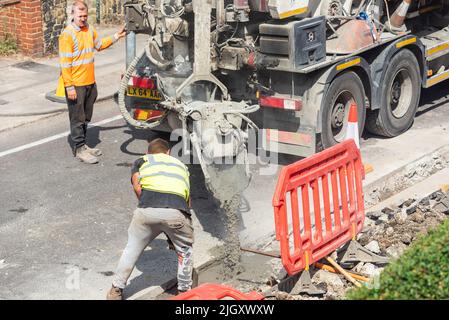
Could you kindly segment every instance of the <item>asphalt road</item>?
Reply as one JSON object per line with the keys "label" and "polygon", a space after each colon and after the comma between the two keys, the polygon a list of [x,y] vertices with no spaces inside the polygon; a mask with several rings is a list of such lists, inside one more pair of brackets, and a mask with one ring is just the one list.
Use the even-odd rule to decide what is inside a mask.
{"label": "asphalt road", "polygon": [[[0,299],[103,299],[110,286],[114,270],[126,242],[128,226],[134,209],[137,203],[129,183],[131,163],[146,149],[146,140],[155,136],[146,132],[131,130],[123,120],[117,120],[89,129],[89,141],[92,146],[98,145],[104,153],[100,164],[92,166],[81,163],[72,156],[65,133],[68,129],[68,115],[64,113],[2,133],[0,137],[0,177],[2,189],[0,195]],[[246,207],[246,217],[241,227],[243,240],[249,243],[254,238],[263,236],[273,226],[271,200],[276,175],[260,176],[256,175],[244,197]],[[176,276],[176,255],[168,250],[164,238],[157,238],[150,247],[158,250],[147,250],[138,264],[132,280],[125,293],[128,297],[149,286],[158,285],[165,279]],[[214,239],[223,236],[223,230],[217,212],[217,204],[205,189],[202,180],[202,174],[198,167],[192,167],[193,201],[203,232]],[[414,126],[419,129],[429,129],[449,123],[449,106],[444,84],[432,90],[425,91],[421,111]],[[108,101],[96,104],[93,123],[115,117],[119,114],[114,102]],[[56,135],[61,135],[41,144],[6,155],[1,154],[6,151]],[[388,140],[367,136],[363,144],[381,146]],[[384,161],[394,161],[386,155]]]}
{"label": "asphalt road", "polygon": [[[146,132],[131,130],[122,119],[89,129],[88,138],[90,145],[100,147],[104,154],[99,165],[86,165],[73,158],[65,133],[68,129],[68,117],[65,113],[18,128],[3,132],[0,136],[0,153],[49,137],[51,141],[12,154],[0,156],[0,173],[2,189],[0,197],[0,299],[103,299],[111,283],[112,275],[126,242],[128,226],[137,202],[130,186],[130,167],[134,160],[144,153],[147,145],[146,141],[155,136]],[[125,293],[129,296],[147,287],[161,284],[165,279],[176,275],[176,255],[166,249],[166,243],[163,237],[154,241],[151,247],[162,250],[148,250],[138,264],[132,280]],[[192,182],[196,185],[194,199],[198,208],[197,213],[201,219],[213,214],[214,210],[208,210],[203,216],[201,208],[208,208],[213,203],[203,189],[201,172],[191,168]],[[97,103],[93,123],[115,117],[119,114],[114,102]],[[217,231],[213,225],[205,229],[214,235]]]}

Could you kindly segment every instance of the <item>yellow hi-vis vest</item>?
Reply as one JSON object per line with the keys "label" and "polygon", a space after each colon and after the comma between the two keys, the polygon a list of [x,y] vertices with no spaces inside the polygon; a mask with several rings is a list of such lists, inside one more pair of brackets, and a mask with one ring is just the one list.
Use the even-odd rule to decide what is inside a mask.
{"label": "yellow hi-vis vest", "polygon": [[148,154],[143,157],[144,162],[139,169],[139,178],[142,189],[158,192],[178,195],[188,201],[190,194],[189,172],[187,167],[179,160],[166,154]]}

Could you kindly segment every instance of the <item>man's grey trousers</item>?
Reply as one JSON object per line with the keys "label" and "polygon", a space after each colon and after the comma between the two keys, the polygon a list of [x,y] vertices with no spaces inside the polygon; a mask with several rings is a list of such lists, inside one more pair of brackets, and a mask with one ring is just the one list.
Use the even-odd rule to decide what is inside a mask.
{"label": "man's grey trousers", "polygon": [[133,218],[128,231],[128,243],[120,259],[113,282],[113,286],[124,289],[138,259],[150,242],[163,232],[166,234],[173,243],[178,257],[178,270],[177,274],[178,284],[178,290],[183,291],[190,290],[192,285],[193,259],[193,250],[192,246],[194,241],[193,228],[191,217],[183,213],[179,210],[164,208],[139,208],[135,210]]}

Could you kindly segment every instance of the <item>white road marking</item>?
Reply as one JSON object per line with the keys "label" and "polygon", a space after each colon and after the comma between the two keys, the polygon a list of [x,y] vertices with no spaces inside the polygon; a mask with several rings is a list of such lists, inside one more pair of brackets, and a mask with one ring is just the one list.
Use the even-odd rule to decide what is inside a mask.
{"label": "white road marking", "polygon": [[[49,137],[40,140],[24,145],[8,150],[1,152],[0,153],[0,158],[32,148],[50,142],[54,141],[61,138],[67,137],[70,133],[68,130],[67,132],[66,132]],[[124,118],[120,115],[114,117],[103,120],[99,122],[95,123],[89,125],[89,128],[101,126]]]}

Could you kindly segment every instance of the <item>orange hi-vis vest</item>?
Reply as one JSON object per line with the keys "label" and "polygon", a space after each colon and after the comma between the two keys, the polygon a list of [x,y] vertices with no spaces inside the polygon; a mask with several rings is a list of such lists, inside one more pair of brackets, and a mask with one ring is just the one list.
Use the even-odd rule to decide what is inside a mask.
{"label": "orange hi-vis vest", "polygon": [[106,37],[102,39],[98,39],[98,35],[93,26],[88,25],[82,28],[70,23],[64,30],[59,37],[59,52],[61,72],[65,88],[76,86],[87,86],[95,83],[94,62],[94,58],[95,50],[100,51],[110,47],[115,41],[114,36]]}

